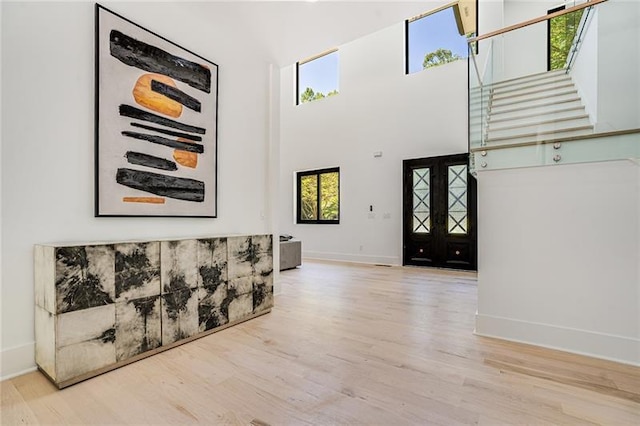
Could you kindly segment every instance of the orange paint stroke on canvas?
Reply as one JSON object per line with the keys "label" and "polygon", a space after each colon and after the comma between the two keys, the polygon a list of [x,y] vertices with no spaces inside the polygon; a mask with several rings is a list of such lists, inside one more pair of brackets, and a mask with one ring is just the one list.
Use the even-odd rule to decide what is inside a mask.
{"label": "orange paint stroke on canvas", "polygon": [[165,198],[157,197],[123,197],[123,202],[141,203],[158,204],[164,204],[165,202]]}
{"label": "orange paint stroke on canvas", "polygon": [[132,93],[135,100],[138,104],[156,112],[175,118],[180,117],[183,108],[181,104],[159,93],[152,91],[151,86],[151,81],[155,80],[172,87],[177,87],[174,81],[169,77],[159,74],[144,74],[138,78]]}
{"label": "orange paint stroke on canvas", "polygon": [[[174,160],[179,164],[185,167],[196,168],[198,163],[198,154],[196,153],[175,149],[173,155]],[[179,141],[189,143],[193,143],[192,141],[182,138],[178,138]]]}

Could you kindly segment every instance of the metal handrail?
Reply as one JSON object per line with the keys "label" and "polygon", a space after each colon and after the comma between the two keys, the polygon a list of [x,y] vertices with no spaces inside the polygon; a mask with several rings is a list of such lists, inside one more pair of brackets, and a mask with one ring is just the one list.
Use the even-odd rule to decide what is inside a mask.
{"label": "metal handrail", "polygon": [[503,28],[483,35],[468,39],[467,42],[470,43],[486,39],[522,28],[560,16],[602,3],[609,0],[591,0],[584,3],[563,10],[539,17]]}
{"label": "metal handrail", "polygon": [[581,21],[579,30],[574,38],[573,43],[570,49],[571,54],[566,63],[566,73],[569,73],[574,61],[580,48],[581,42],[583,38],[583,34],[586,30],[590,13],[593,7],[588,7]]}

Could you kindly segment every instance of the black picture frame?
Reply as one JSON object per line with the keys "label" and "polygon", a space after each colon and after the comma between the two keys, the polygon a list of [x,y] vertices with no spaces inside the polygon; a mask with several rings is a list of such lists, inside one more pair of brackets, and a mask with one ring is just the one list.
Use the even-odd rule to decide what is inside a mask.
{"label": "black picture frame", "polygon": [[218,209],[217,191],[218,135],[218,65],[183,47],[96,3],[95,10],[95,217],[191,217],[216,218]]}

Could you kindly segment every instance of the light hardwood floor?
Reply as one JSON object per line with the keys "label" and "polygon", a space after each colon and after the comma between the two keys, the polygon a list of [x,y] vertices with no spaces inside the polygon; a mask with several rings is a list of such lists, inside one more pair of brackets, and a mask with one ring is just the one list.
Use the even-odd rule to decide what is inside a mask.
{"label": "light hardwood floor", "polygon": [[640,424],[640,369],[610,362],[472,335],[476,305],[476,282],[474,274],[411,268],[365,266],[308,261],[299,269],[281,273],[282,293],[276,299],[276,308],[269,314],[59,391],[37,372],[2,382],[1,424],[182,424],[186,423],[263,425],[346,424],[394,425],[399,424]]}

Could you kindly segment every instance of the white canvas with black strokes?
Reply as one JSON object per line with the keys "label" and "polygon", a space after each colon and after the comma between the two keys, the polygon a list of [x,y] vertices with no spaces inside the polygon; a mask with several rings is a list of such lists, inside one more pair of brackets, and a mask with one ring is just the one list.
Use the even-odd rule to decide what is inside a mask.
{"label": "white canvas with black strokes", "polygon": [[114,250],[112,245],[103,245],[99,246],[82,246],[60,247],[56,249],[56,313],[64,313],[114,303],[115,295]]}
{"label": "white canvas with black strokes", "polygon": [[222,304],[227,297],[228,283],[227,248],[227,238],[217,238],[215,239],[208,239],[198,240],[198,246],[197,250],[199,279],[198,287],[198,307],[199,331],[206,331],[228,323],[227,314],[222,312]]}
{"label": "white canvas with black strokes", "polygon": [[98,5],[96,9],[97,17],[97,89],[96,98],[98,131],[97,136],[97,215],[188,216],[217,217],[217,88],[218,66],[214,63]]}
{"label": "white canvas with black strokes", "polygon": [[115,278],[116,302],[122,302],[139,298],[156,296],[160,294],[160,242],[151,242],[147,243],[137,243],[115,244]]}
{"label": "white canvas with black strokes", "polygon": [[148,297],[126,301],[116,303],[116,353],[117,361],[125,360],[131,357],[156,348],[160,346],[162,342],[161,329],[161,298],[158,296]]}
{"label": "white canvas with black strokes", "polygon": [[161,288],[162,294],[170,293],[179,290],[188,288],[193,289],[197,288],[198,284],[197,249],[197,240],[179,240],[175,241],[161,241]]}

